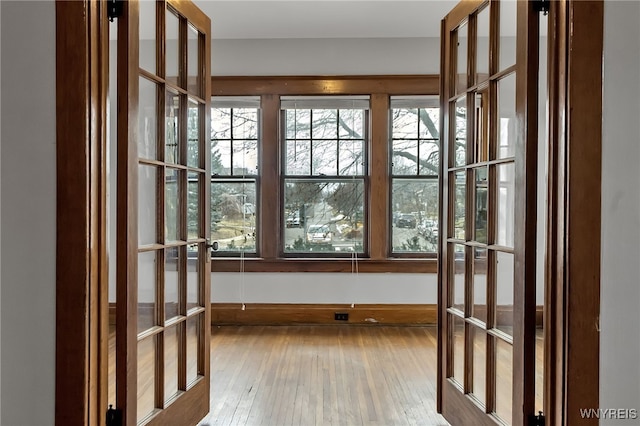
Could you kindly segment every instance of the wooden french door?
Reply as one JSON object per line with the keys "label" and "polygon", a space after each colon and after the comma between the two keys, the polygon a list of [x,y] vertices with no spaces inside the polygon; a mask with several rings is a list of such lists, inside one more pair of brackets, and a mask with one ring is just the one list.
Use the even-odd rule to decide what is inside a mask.
{"label": "wooden french door", "polygon": [[123,410],[124,425],[150,424],[195,425],[209,410],[210,377],[209,372],[210,320],[210,254],[206,239],[209,234],[210,76],[210,19],[188,0],[130,1],[124,2],[124,14],[118,21],[117,86],[118,90],[117,251],[116,364],[116,408]]}
{"label": "wooden french door", "polygon": [[440,243],[439,356],[439,409],[452,425],[533,424],[535,397],[535,292],[537,133],[538,15],[530,1],[469,0],[460,2],[442,21],[441,107],[443,112],[442,131],[442,238]]}

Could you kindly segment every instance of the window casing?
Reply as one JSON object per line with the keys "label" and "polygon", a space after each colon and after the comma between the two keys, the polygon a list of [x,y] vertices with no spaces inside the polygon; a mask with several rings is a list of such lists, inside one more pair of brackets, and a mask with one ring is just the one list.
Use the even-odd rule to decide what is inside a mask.
{"label": "window casing", "polygon": [[[260,96],[260,113],[259,174],[256,178],[257,203],[256,208],[256,253],[254,257],[237,255],[213,256],[212,271],[231,272],[242,270],[248,272],[355,272],[436,272],[437,266],[434,253],[392,252],[392,230],[391,115],[390,99],[398,96],[437,95],[439,88],[439,79],[437,75],[408,76],[350,76],[324,77],[308,76],[286,77],[213,77],[212,92],[214,99],[219,96]],[[311,165],[312,155],[308,149],[309,160],[304,164],[294,161],[287,164],[287,154],[298,160],[304,160],[304,136],[287,136],[285,125],[287,102],[293,100],[300,101],[301,95],[308,99],[326,96],[368,100],[362,127],[363,141],[362,153],[343,155],[342,162],[339,148],[326,164]],[[349,208],[329,207],[325,213],[336,232],[338,224],[345,230],[348,223],[338,223],[350,216],[357,217],[351,237],[362,238],[362,249],[351,240],[342,245],[339,252],[332,250],[285,250],[287,232],[294,231],[303,242],[308,238],[320,244],[327,244],[323,221],[316,223],[311,236],[300,227],[308,211],[300,212],[303,203],[299,202],[296,209],[291,206],[292,191],[287,192],[287,184],[309,185],[321,183],[333,194],[332,205],[341,205],[340,198],[359,201],[357,197],[340,197],[340,193],[347,194],[354,188],[337,189],[339,185],[362,186],[362,213],[348,215],[340,212]],[[354,108],[331,105],[309,106],[299,103],[292,109],[303,110],[346,110]],[[361,155],[364,161],[360,164],[354,161],[352,167],[345,167],[348,162],[345,158],[354,158]],[[340,144],[328,137],[335,148]],[[289,155],[287,151],[287,138],[289,142]]]}

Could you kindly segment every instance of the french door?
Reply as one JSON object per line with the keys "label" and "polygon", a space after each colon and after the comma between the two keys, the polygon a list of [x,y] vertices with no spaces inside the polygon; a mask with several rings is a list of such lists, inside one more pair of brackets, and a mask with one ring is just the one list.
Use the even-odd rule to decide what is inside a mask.
{"label": "french door", "polygon": [[538,14],[530,1],[469,0],[459,3],[442,21],[441,107],[443,114],[442,181],[442,237],[439,249],[440,264],[439,321],[439,409],[452,425],[532,424],[535,406],[535,310],[537,136]]}
{"label": "french door", "polygon": [[117,87],[118,91],[117,201],[116,392],[116,406],[123,411],[124,424],[130,426],[141,424],[195,424],[209,412],[210,379],[209,374],[210,313],[207,307],[210,302],[210,256],[206,238],[209,234],[209,223],[210,33],[210,19],[188,0],[131,1],[124,2],[123,16],[118,19]]}

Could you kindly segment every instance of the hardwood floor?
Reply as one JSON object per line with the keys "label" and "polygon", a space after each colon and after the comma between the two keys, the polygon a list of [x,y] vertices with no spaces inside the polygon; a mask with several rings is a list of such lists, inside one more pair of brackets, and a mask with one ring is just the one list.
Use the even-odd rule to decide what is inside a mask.
{"label": "hardwood floor", "polygon": [[448,425],[436,411],[436,327],[300,326],[226,326],[212,328],[211,358],[211,413],[201,422],[201,426],[230,425]]}

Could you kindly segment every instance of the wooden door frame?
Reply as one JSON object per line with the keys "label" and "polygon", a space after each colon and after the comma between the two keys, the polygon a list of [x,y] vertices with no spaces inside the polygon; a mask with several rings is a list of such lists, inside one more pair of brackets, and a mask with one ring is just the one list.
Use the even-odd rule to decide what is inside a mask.
{"label": "wooden door frame", "polygon": [[[602,102],[603,0],[560,0],[551,2],[550,25],[552,60],[549,82],[551,103],[550,126],[553,143],[550,159],[549,210],[550,217],[547,288],[554,289],[553,298],[549,290],[545,322],[553,340],[546,363],[551,379],[547,384],[548,425],[570,425],[582,422],[578,408],[597,408],[599,404],[599,353],[601,186]],[[106,360],[100,356],[106,342],[107,310],[106,215],[106,109],[108,72],[108,40],[105,2],[98,0],[56,0],[57,180],[56,313],[56,400],[55,421],[57,425],[89,425],[104,424],[106,405]]]}

